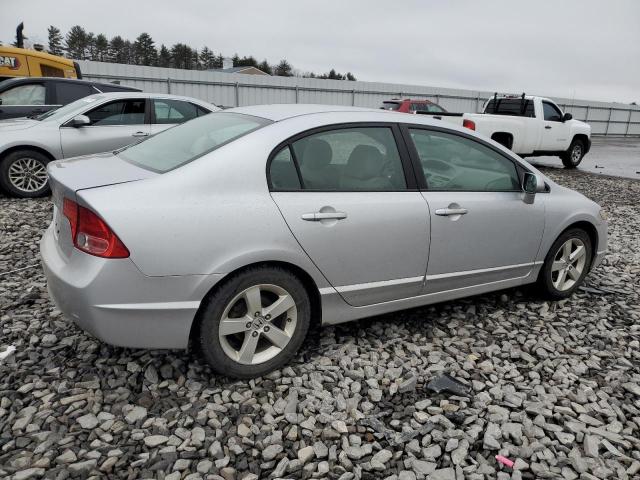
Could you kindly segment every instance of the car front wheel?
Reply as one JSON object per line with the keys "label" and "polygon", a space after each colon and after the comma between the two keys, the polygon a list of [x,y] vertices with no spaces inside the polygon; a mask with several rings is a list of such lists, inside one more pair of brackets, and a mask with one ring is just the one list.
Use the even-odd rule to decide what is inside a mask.
{"label": "car front wheel", "polygon": [[592,255],[592,245],[589,236],[582,229],[572,229],[563,233],[553,244],[545,260],[539,281],[540,286],[546,296],[552,299],[562,299],[571,295],[583,282],[590,268]]}
{"label": "car front wheel", "polygon": [[44,196],[49,193],[47,166],[50,160],[47,156],[37,151],[31,150],[18,150],[5,155],[0,162],[0,186],[9,195],[20,198],[32,198]]}
{"label": "car front wheel", "polygon": [[585,146],[582,140],[575,139],[571,144],[568,150],[561,155],[562,162],[565,167],[571,169],[576,168],[581,162],[585,154]]}
{"label": "car front wheel", "polygon": [[252,378],[263,375],[281,367],[290,361],[302,344],[309,328],[311,311],[309,297],[304,286],[297,277],[284,269],[272,267],[260,267],[247,270],[227,280],[206,302],[201,316],[199,332],[199,346],[208,363],[217,373],[238,378]]}

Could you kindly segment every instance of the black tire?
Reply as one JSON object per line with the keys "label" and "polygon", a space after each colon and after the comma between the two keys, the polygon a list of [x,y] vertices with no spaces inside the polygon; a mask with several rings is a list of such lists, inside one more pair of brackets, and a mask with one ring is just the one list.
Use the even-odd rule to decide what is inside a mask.
{"label": "black tire", "polygon": [[585,153],[585,145],[583,141],[579,139],[574,139],[570,145],[567,151],[562,153],[560,157],[562,161],[565,168],[572,169],[577,167],[581,162],[584,157]]}
{"label": "black tire", "polygon": [[[201,352],[214,371],[227,376],[244,379],[262,376],[287,364],[300,348],[303,343],[310,325],[311,311],[309,295],[301,281],[294,275],[285,269],[276,267],[257,267],[243,271],[225,281],[204,304],[200,317],[197,342]],[[268,321],[255,315],[256,323],[264,322],[263,327],[258,330],[258,354],[263,354],[267,350],[259,351],[260,347],[269,348],[270,340],[266,337],[270,327],[273,335],[276,326],[282,330],[288,328],[285,322],[293,325],[289,341],[274,357],[254,364],[239,363],[238,358],[232,358],[224,351],[232,346],[232,341],[237,345],[239,354],[242,342],[247,342],[249,335],[254,335],[254,328],[225,337],[225,347],[220,338],[219,331],[223,315],[231,302],[238,311],[231,319],[246,319],[248,303],[242,299],[233,301],[242,292],[257,285],[278,287],[290,295],[295,303],[295,322],[289,317],[288,311]],[[267,309],[272,299],[268,297],[276,293],[263,290],[261,294],[261,302]]]}
{"label": "black tire", "polygon": [[[0,161],[0,188],[9,195],[20,198],[35,198],[44,196],[50,193],[49,184],[45,177],[45,182],[43,186],[34,190],[24,189],[13,182],[10,173],[11,168],[19,162],[21,163],[28,162],[34,165],[34,168],[38,170],[40,176],[43,167],[46,174],[46,168],[51,159],[45,155],[35,150],[24,149],[11,152],[3,157]],[[41,184],[41,177],[37,181]],[[36,178],[34,177],[34,182],[36,182]]]}
{"label": "black tire", "polygon": [[[583,282],[591,267],[592,253],[592,245],[591,240],[587,233],[581,229],[576,228],[568,230],[561,234],[551,247],[547,255],[538,279],[538,286],[543,296],[553,300],[558,300],[566,298],[572,295],[580,286]],[[554,274],[557,281],[559,272],[553,272],[553,265],[561,252],[560,251],[565,243],[573,239],[575,239],[584,245],[584,264],[580,272],[578,277],[570,288],[564,289],[558,289],[554,284]],[[562,262],[562,259],[557,260]]]}

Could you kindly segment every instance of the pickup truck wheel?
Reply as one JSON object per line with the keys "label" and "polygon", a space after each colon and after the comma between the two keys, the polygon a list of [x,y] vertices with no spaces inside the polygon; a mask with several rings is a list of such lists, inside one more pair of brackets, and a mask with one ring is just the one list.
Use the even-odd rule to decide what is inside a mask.
{"label": "pickup truck wheel", "polygon": [[571,144],[568,150],[561,155],[562,161],[565,167],[569,169],[576,168],[580,163],[585,154],[585,150],[584,143],[579,139],[574,139]]}
{"label": "pickup truck wheel", "polygon": [[34,198],[43,196],[49,193],[47,166],[50,160],[48,157],[37,151],[24,149],[12,152],[4,156],[0,162],[0,187],[9,195],[20,198]]}

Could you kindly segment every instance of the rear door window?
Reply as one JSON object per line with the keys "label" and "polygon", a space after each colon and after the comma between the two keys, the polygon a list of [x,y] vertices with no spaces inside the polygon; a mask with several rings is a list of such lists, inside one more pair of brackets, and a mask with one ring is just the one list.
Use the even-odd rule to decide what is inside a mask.
{"label": "rear door window", "polygon": [[78,84],[71,82],[55,82],[55,88],[56,104],[61,105],[65,105],[84,97],[96,93],[90,85],[82,84]]}
{"label": "rear door window", "polygon": [[183,101],[167,99],[153,99],[155,119],[154,124],[179,124],[197,117],[198,115],[198,111],[195,105],[191,103]]}
{"label": "rear door window", "polygon": [[[399,191],[407,188],[403,167],[392,130],[388,127],[359,127],[330,130],[312,134],[292,143],[293,161],[297,162],[297,166],[302,182],[301,188],[306,190],[327,191]],[[292,175],[292,171],[289,167],[287,175]],[[272,183],[276,190],[278,181]]]}

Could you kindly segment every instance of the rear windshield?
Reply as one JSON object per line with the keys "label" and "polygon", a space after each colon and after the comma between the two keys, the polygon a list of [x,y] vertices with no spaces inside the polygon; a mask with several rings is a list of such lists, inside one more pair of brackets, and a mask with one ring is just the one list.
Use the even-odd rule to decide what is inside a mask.
{"label": "rear windshield", "polygon": [[516,116],[535,117],[533,103],[530,99],[512,98],[498,98],[497,101],[493,99],[490,99],[485,108],[485,113],[490,114],[507,115]]}
{"label": "rear windshield", "polygon": [[146,169],[161,173],[177,168],[223,145],[241,137],[272,122],[263,118],[228,112],[216,112],[184,123],[153,136],[142,142],[128,147],[122,150],[115,152],[117,156],[129,162]]}
{"label": "rear windshield", "polygon": [[383,102],[380,108],[382,109],[389,110],[398,110],[400,106],[400,102],[394,102],[386,101],[384,102]]}

